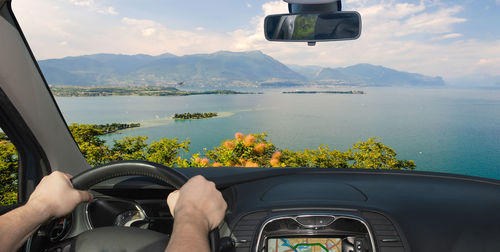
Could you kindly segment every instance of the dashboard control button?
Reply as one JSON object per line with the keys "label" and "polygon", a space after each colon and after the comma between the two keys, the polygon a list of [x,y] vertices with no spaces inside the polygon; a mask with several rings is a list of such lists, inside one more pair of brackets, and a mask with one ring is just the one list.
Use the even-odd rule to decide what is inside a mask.
{"label": "dashboard control button", "polygon": [[362,252],[363,250],[362,251],[363,245],[363,243],[361,239],[357,239],[356,238],[355,243],[356,252]]}
{"label": "dashboard control button", "polygon": [[315,219],[315,224],[318,226],[326,226],[331,224],[335,219],[334,217],[330,216],[316,216]]}

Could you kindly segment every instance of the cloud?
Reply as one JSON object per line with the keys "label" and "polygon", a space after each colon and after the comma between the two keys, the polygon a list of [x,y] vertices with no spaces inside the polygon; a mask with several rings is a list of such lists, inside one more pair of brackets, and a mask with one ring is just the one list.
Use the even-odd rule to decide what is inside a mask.
{"label": "cloud", "polygon": [[117,15],[119,14],[115,9],[114,7],[108,7],[106,10],[106,12],[113,15]]}
{"label": "cloud", "polygon": [[145,53],[155,55],[161,54],[167,52],[181,55],[185,54],[200,53],[209,53],[220,50],[229,46],[229,37],[225,34],[212,34],[199,33],[203,28],[199,26],[196,30],[199,32],[194,32],[183,30],[172,29],[152,20],[127,18],[122,18],[121,22],[112,30],[110,35],[118,46],[114,49],[127,53]]}
{"label": "cloud", "polygon": [[[233,33],[235,42],[233,48],[241,50],[261,50],[286,63],[306,65],[320,65],[333,67],[344,66],[360,63],[368,63],[386,66],[410,72],[416,72],[436,76],[452,77],[479,72],[495,73],[494,67],[486,67],[475,64],[481,58],[491,55],[500,56],[500,50],[496,49],[500,41],[481,41],[469,39],[465,39],[462,33],[455,32],[455,26],[468,21],[459,15],[464,11],[463,7],[452,3],[447,5],[428,1],[421,1],[417,4],[396,2],[391,0],[378,2],[359,0],[350,0],[346,2],[344,10],[354,9],[361,13],[363,24],[362,36],[358,40],[327,43],[319,43],[314,47],[309,47],[302,43],[272,43],[265,41],[263,34],[263,16],[273,13],[287,13],[287,6],[280,1],[272,1],[263,5],[263,15],[253,19],[261,21],[256,24],[254,30],[238,30]],[[498,70],[499,64],[493,64]]]}
{"label": "cloud", "polygon": [[432,40],[440,40],[451,39],[463,37],[463,34],[459,33],[451,33],[447,34],[437,37],[432,38]]}
{"label": "cloud", "polygon": [[95,11],[102,14],[107,14],[116,15],[120,14],[114,9],[116,8],[109,6],[105,7],[98,4],[93,0],[69,0],[69,3],[79,6],[86,7],[93,11]]}
{"label": "cloud", "polygon": [[210,53],[221,50],[242,51],[259,50],[287,64],[316,65],[331,67],[346,66],[359,63],[368,63],[390,67],[405,71],[449,77],[478,73],[496,74],[500,66],[500,40],[484,41],[468,38],[466,33],[457,31],[456,26],[467,21],[462,15],[464,8],[452,2],[446,4],[426,0],[416,3],[403,3],[392,0],[375,1],[369,0],[346,0],[344,6],[344,10],[356,10],[360,12],[363,22],[362,35],[358,40],[320,43],[310,48],[306,43],[270,42],[264,39],[263,23],[265,15],[288,12],[288,5],[280,0],[263,3],[260,14],[248,20],[248,25],[236,30],[225,32],[213,32],[202,27],[183,29],[154,20],[102,14],[99,10],[106,11],[110,14],[117,13],[113,7],[103,7],[100,2],[88,0],[19,0],[13,2],[15,12],[37,58],[41,59],[97,53],[115,53],[132,54],[143,53],[156,55],[168,52],[178,55],[197,53]]}

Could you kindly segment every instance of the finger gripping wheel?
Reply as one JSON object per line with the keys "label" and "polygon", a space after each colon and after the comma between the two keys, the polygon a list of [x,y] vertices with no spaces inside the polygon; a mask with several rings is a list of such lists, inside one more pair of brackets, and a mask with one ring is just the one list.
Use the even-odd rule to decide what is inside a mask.
{"label": "finger gripping wheel", "polygon": [[[73,188],[81,190],[87,190],[94,185],[109,179],[124,176],[143,176],[150,177],[169,184],[178,189],[189,179],[186,176],[173,169],[160,164],[144,161],[121,161],[103,165],[86,171],[72,178]],[[219,236],[218,227],[209,233],[210,248],[212,252],[216,252],[219,251]]]}

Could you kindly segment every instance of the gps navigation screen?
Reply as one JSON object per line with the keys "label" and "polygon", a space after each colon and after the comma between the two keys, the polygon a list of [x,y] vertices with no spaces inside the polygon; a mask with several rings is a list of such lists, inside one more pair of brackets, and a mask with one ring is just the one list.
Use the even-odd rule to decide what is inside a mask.
{"label": "gps navigation screen", "polygon": [[341,252],[341,244],[342,240],[339,238],[269,238],[267,241],[267,251],[270,252]]}

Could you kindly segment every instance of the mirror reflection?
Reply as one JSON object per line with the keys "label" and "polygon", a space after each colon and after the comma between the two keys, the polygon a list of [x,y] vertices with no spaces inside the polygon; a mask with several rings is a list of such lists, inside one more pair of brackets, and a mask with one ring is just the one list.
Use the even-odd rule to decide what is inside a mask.
{"label": "mirror reflection", "polygon": [[310,41],[333,40],[342,40],[355,39],[359,37],[361,29],[361,22],[360,15],[356,12],[337,12],[335,13],[313,14],[284,14],[267,16],[265,20],[265,31],[266,39],[273,41]]}

